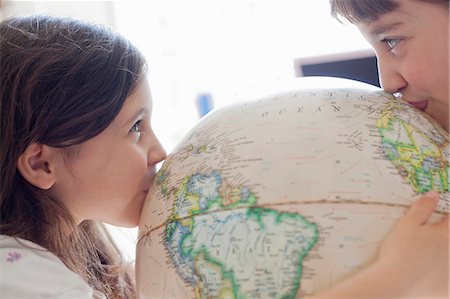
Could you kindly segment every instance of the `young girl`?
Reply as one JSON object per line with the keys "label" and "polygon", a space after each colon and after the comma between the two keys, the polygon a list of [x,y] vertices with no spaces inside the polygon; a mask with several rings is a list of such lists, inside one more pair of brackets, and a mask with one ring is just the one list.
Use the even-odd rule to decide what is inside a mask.
{"label": "young girl", "polygon": [[[127,227],[137,226],[141,208],[155,173],[155,165],[165,158],[165,153],[150,127],[151,107],[149,89],[145,79],[145,65],[141,54],[125,40],[107,29],[73,20],[37,16],[12,19],[0,23],[0,76],[1,82],[0,129],[1,194],[0,203],[0,267],[3,274],[0,280],[0,289],[3,298],[31,297],[36,298],[130,298],[135,297],[130,267],[120,260],[120,254],[101,224],[104,222]],[[437,194],[432,193],[416,202],[385,242],[377,262],[372,266],[320,296],[341,297],[368,295],[375,297],[380,294],[376,289],[386,289],[387,296],[393,296],[398,276],[428,269],[428,281],[419,280],[419,287],[428,288],[427,281],[441,285],[442,261],[448,227],[444,221],[431,225],[425,224],[437,203]],[[404,258],[408,260],[412,256],[416,261],[404,268]]]}
{"label": "young girl", "polygon": [[133,270],[121,260],[119,253],[101,222],[130,227],[137,226],[142,206],[155,172],[155,165],[165,158],[165,152],[152,131],[150,124],[151,104],[142,55],[126,40],[107,29],[73,20],[40,16],[13,19],[0,23],[1,140],[0,161],[1,165],[0,204],[1,211],[0,234],[0,267],[3,275],[0,280],[1,298],[86,298],[90,297],[127,298],[134,297]]}

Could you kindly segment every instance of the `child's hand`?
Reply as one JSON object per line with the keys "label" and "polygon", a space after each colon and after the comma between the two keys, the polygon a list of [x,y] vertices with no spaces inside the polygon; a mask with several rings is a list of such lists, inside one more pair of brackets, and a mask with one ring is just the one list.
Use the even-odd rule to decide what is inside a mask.
{"label": "child's hand", "polygon": [[439,194],[435,192],[431,192],[422,197],[413,204],[403,218],[399,220],[395,227],[384,241],[379,254],[379,258],[377,262],[378,266],[385,269],[391,269],[394,274],[391,278],[397,280],[399,289],[404,290],[409,290],[410,295],[417,298],[449,298],[449,216],[443,216],[436,222],[430,224],[429,220],[438,203]]}

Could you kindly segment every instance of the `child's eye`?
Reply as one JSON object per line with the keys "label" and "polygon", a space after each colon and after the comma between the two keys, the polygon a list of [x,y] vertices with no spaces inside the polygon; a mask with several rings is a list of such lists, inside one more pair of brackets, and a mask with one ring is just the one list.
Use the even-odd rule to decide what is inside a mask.
{"label": "child's eye", "polygon": [[134,124],[130,130],[130,132],[135,133],[140,133],[142,130],[141,125],[142,127],[142,120],[137,121],[135,124]]}
{"label": "child's eye", "polygon": [[392,39],[386,38],[381,41],[386,44],[389,50],[390,51],[394,49],[399,43],[402,40],[398,39]]}

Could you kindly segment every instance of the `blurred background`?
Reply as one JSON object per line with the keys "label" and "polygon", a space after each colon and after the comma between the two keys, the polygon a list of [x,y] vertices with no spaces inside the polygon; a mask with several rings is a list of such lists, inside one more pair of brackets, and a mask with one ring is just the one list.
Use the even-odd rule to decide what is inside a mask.
{"label": "blurred background", "polygon": [[[241,95],[253,89],[296,77],[310,75],[335,75],[377,84],[376,64],[373,52],[354,26],[340,23],[330,16],[328,0],[217,1],[213,0],[116,1],[14,1],[0,0],[0,19],[18,15],[45,14],[73,17],[107,25],[125,36],[142,51],[149,64],[149,79],[153,100],[152,126],[166,150],[170,152],[191,127],[208,111],[235,103]],[[134,248],[136,240],[136,229],[124,229],[110,228],[128,260],[134,260]],[[367,74],[359,74],[362,69]],[[341,74],[344,69],[347,73]]]}

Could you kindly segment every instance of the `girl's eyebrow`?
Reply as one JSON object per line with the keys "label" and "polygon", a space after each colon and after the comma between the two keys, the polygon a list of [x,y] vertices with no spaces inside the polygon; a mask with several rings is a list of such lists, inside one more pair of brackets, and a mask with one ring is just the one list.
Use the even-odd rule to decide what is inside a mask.
{"label": "girl's eyebrow", "polygon": [[387,33],[388,32],[393,30],[403,25],[403,22],[395,22],[393,23],[389,23],[384,25],[378,26],[377,26],[370,32],[372,36],[379,37]]}
{"label": "girl's eyebrow", "polygon": [[135,120],[139,118],[143,115],[147,114],[149,111],[150,110],[146,107],[142,107],[132,116],[134,117],[129,118],[125,123],[124,121],[123,127],[127,126],[131,123],[135,121]]}

